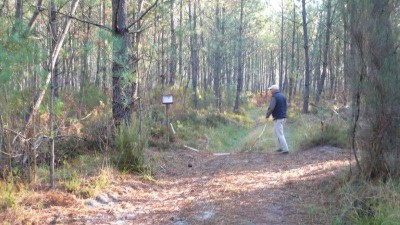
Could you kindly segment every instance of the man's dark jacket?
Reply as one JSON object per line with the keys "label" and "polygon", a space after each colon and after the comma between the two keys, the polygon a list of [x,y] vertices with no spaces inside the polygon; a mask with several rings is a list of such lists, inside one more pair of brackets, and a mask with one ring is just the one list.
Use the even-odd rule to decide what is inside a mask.
{"label": "man's dark jacket", "polygon": [[266,116],[267,118],[272,114],[274,120],[281,119],[283,119],[287,117],[287,105],[286,98],[283,94],[279,92],[275,92],[272,96],[272,98],[270,104],[268,108],[267,114]]}

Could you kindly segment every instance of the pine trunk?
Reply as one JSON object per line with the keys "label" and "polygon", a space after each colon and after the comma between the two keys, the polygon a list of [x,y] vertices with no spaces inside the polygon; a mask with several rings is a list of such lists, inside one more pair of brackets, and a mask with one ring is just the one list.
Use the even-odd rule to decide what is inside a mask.
{"label": "pine trunk", "polygon": [[309,100],[310,90],[310,74],[309,67],[310,69],[309,55],[308,36],[306,13],[306,5],[305,0],[302,0],[302,15],[303,25],[304,39],[305,59],[305,71],[304,86],[303,105],[303,113],[308,113]]}
{"label": "pine trunk", "polygon": [[325,81],[327,72],[328,60],[328,55],[330,51],[330,32],[332,24],[331,17],[331,0],[327,0],[327,8],[326,29],[325,42],[323,54],[323,64],[322,73],[319,82],[318,82],[316,98],[316,104],[318,104],[322,93],[325,86]]}
{"label": "pine trunk", "polygon": [[234,110],[235,113],[239,113],[240,103],[240,97],[242,92],[243,84],[243,40],[243,22],[244,0],[241,0],[240,8],[239,37],[238,45],[237,58],[237,68],[238,66],[237,73],[237,86]]}
{"label": "pine trunk", "polygon": [[130,89],[130,85],[124,83],[126,82],[123,77],[124,73],[128,73],[129,71],[128,67],[129,63],[128,54],[129,35],[126,23],[127,16],[126,9],[126,0],[112,0],[112,28],[114,37],[113,48],[112,76],[113,94],[113,101],[112,105],[113,117],[114,121],[117,126],[123,122],[126,124],[130,124],[132,98],[132,94]]}

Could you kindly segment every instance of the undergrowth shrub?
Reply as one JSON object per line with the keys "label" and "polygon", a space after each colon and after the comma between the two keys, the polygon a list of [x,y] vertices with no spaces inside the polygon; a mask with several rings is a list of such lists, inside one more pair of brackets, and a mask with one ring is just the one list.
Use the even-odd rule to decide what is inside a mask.
{"label": "undergrowth shrub", "polygon": [[333,224],[344,224],[365,225],[363,224],[378,225],[384,224],[393,225],[398,225],[400,220],[400,205],[399,201],[400,187],[399,181],[391,180],[385,183],[381,182],[373,183],[369,181],[357,182],[350,182],[343,186],[340,191],[339,208],[338,216],[334,217]]}
{"label": "undergrowth shrub", "polygon": [[104,152],[108,150],[108,148],[112,143],[112,129],[114,125],[111,118],[111,107],[103,104],[100,104],[97,108],[93,109],[91,116],[84,120],[79,123],[82,125],[81,133],[82,132],[81,136],[85,140],[85,144],[84,149],[91,151],[97,151]]}
{"label": "undergrowth shrub", "polygon": [[68,191],[74,193],[76,196],[84,198],[88,198],[96,196],[102,190],[106,188],[109,184],[110,177],[109,170],[103,169],[95,176],[93,176],[88,179],[84,179],[83,177],[74,177],[69,183],[69,187],[72,189]]}
{"label": "undergrowth shrub", "polygon": [[236,150],[243,140],[244,136],[246,136],[248,129],[250,128],[251,120],[247,114],[239,115],[231,113],[217,113],[200,110],[198,111],[190,111],[184,116],[179,117],[183,120],[178,120],[173,122],[178,138],[183,141],[185,145],[199,149],[215,151],[215,152]]}
{"label": "undergrowth shrub", "polygon": [[313,125],[312,130],[307,131],[313,133],[313,136],[309,137],[309,139],[305,139],[301,144],[302,148],[310,147],[328,145],[338,147],[347,147],[349,139],[348,138],[347,130],[345,130],[342,126],[335,124],[326,124],[322,125],[320,124],[318,128],[318,125]]}
{"label": "undergrowth shrub", "polygon": [[64,185],[67,191],[73,193],[74,193],[78,192],[81,188],[82,181],[81,180],[75,171],[72,172],[72,177],[68,180],[66,181]]}
{"label": "undergrowth shrub", "polygon": [[291,112],[287,121],[287,129],[290,129],[292,136],[288,139],[294,149],[306,149],[318,146],[327,145],[343,148],[348,148],[350,140],[349,131],[349,127],[348,122],[341,119],[337,117],[329,117],[327,118],[323,116],[311,114],[302,114],[294,112],[295,113]]}
{"label": "undergrowth shrub", "polygon": [[120,125],[117,130],[115,136],[115,147],[112,159],[117,168],[123,171],[134,172],[138,172],[143,173],[150,169],[146,164],[144,152],[147,145],[147,139],[146,135],[139,133],[138,124],[133,118],[131,125]]}
{"label": "undergrowth shrub", "polygon": [[3,181],[0,184],[0,194],[1,192],[0,199],[0,211],[6,210],[6,209],[10,208],[15,207],[17,198],[16,199],[13,182]]}

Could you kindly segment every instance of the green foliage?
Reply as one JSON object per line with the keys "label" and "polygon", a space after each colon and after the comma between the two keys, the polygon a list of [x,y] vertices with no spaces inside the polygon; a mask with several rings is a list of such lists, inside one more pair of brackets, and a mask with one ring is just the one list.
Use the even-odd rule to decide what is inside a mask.
{"label": "green foliage", "polygon": [[25,38],[19,33],[23,33],[24,25],[16,25],[16,30],[22,32],[16,32],[14,33],[10,32],[10,28],[4,20],[0,20],[0,27],[2,27],[0,31],[0,84],[4,84],[14,79],[17,80],[29,76],[26,70],[27,65],[34,64],[38,60],[42,60],[45,56],[45,52],[41,50],[39,46],[35,43],[33,39]]}
{"label": "green foliage", "polygon": [[54,101],[53,110],[54,110],[53,114],[59,117],[65,112],[65,106],[64,102],[60,99],[59,98],[55,98]]}
{"label": "green foliage", "polygon": [[348,183],[340,190],[341,196],[339,209],[344,210],[339,212],[340,216],[335,217],[332,223],[335,224],[346,224],[365,225],[363,224],[377,225],[384,224],[395,225],[399,224],[400,218],[400,204],[398,200],[400,192],[400,187],[398,181],[391,180],[385,183],[378,183],[358,182]]}
{"label": "green foliage", "polygon": [[236,151],[240,150],[243,145],[244,139],[248,134],[249,128],[235,124],[222,125],[219,129],[214,129],[210,130],[208,135],[205,135],[210,143],[209,148],[210,151],[219,152],[229,152]]}
{"label": "green foliage", "polygon": [[241,115],[225,113],[214,113],[206,111],[190,111],[184,116],[182,115],[180,120],[173,122],[177,135],[186,145],[197,148],[210,150],[216,152],[232,151],[236,150],[242,146],[244,138],[248,132],[251,119],[246,115]]}
{"label": "green foliage", "polygon": [[110,178],[109,180],[110,175],[108,170],[105,170],[103,169],[96,178],[93,183],[96,188],[97,189],[101,189],[99,190],[106,188],[109,184]]}
{"label": "green foliage", "polygon": [[104,40],[106,44],[107,43],[112,43],[113,37],[112,38],[112,33],[109,32],[109,31],[101,29],[100,29],[96,32],[98,32],[98,37],[100,40]]}
{"label": "green foliage", "polygon": [[126,70],[122,72],[121,76],[123,79],[122,78],[122,83],[124,86],[128,86],[128,88],[131,84],[136,82],[137,76],[135,72],[136,71]]}
{"label": "green foliage", "polygon": [[119,126],[115,135],[115,148],[112,159],[114,163],[121,171],[138,172],[145,172],[150,168],[146,165],[144,153],[147,143],[146,136],[139,134],[138,124],[133,119],[132,124],[128,125],[121,125]]}
{"label": "green foliage", "polygon": [[[56,168],[55,179],[58,181],[69,181],[74,179],[78,177],[86,177],[95,175],[96,177],[102,170],[103,156],[97,155],[89,155],[81,154],[72,158],[65,159],[64,161],[58,163],[58,165]],[[38,167],[38,176],[40,182],[48,182],[49,174],[49,168],[46,164]]]}
{"label": "green foliage", "polygon": [[28,106],[24,103],[24,99],[23,95],[25,98],[29,96],[29,91],[27,90],[23,91],[15,90],[17,91],[12,91],[9,95],[8,101],[4,101],[2,104],[3,109],[2,109],[4,113],[9,113],[7,114],[12,115],[20,118],[24,116],[24,113],[28,111],[27,110]]}
{"label": "green foliage", "polygon": [[1,182],[0,185],[0,194],[1,192],[0,199],[0,210],[4,210],[8,208],[12,208],[16,206],[16,199],[17,201],[14,191],[14,186],[13,182],[7,181],[5,182]]}
{"label": "green foliage", "polygon": [[236,90],[235,85],[230,85],[229,87],[228,85],[223,95],[223,97],[225,101],[225,108],[227,108],[231,110],[233,109],[235,100]]}
{"label": "green foliage", "polygon": [[97,107],[102,103],[100,102],[107,102],[107,98],[103,90],[94,84],[85,84],[84,90],[82,94],[82,92],[76,92],[75,95],[79,100],[80,106],[80,110],[82,110],[82,113],[87,113],[87,112],[92,110]]}
{"label": "green foliage", "polygon": [[100,170],[99,174],[96,176],[88,180],[83,177],[77,173],[77,172],[72,169],[72,177],[64,182],[64,186],[66,190],[67,191],[81,197],[86,198],[93,197],[103,189],[107,187],[109,183],[109,174],[107,170]]}
{"label": "green foliage", "polygon": [[78,192],[81,188],[81,180],[75,171],[72,172],[72,177],[68,180],[66,181],[64,185],[67,191],[73,193]]}
{"label": "green foliage", "polygon": [[400,169],[398,161],[400,138],[400,119],[398,115],[400,106],[400,93],[398,90],[400,82],[398,74],[400,73],[399,54],[394,54],[392,50],[398,47],[400,36],[398,22],[394,19],[399,17],[398,10],[391,10],[399,8],[399,1],[386,1],[384,5],[377,1],[360,1],[359,4],[348,4],[351,6],[342,8],[344,14],[353,14],[350,21],[354,29],[350,29],[350,35],[360,37],[364,37],[357,46],[356,51],[355,58],[349,62],[355,64],[350,67],[352,96],[357,96],[357,101],[354,102],[355,111],[354,122],[357,129],[354,142],[357,142],[357,147],[360,151],[360,165],[364,176],[371,179],[380,179],[385,180],[391,177],[395,177],[400,178]]}
{"label": "green foliage", "polygon": [[287,125],[288,133],[292,134],[288,139],[289,145],[294,149],[306,149],[311,148],[317,146],[325,145],[329,145],[344,148],[348,147],[350,139],[348,130],[349,128],[347,122],[337,117],[333,117],[325,120],[320,117],[316,117],[315,115],[306,115],[298,113],[291,112],[287,121]]}
{"label": "green foliage", "polygon": [[55,0],[54,2],[57,6],[61,6],[66,5],[64,4],[68,1],[66,0]]}
{"label": "green foliage", "polygon": [[[86,198],[92,197],[108,186],[110,180],[110,176],[109,169],[104,169],[102,166],[103,161],[103,157],[98,156],[94,155],[81,155],[75,158],[66,160],[60,165],[56,169],[56,180],[60,182],[64,187],[66,191],[74,194],[79,197]],[[40,182],[49,182],[49,166],[42,166],[38,168],[38,176]]]}

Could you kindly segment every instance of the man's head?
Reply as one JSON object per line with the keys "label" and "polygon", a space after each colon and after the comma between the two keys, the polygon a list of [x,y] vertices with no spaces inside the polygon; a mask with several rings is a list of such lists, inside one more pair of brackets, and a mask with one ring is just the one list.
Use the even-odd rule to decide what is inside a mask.
{"label": "man's head", "polygon": [[271,86],[267,89],[269,90],[273,93],[280,91],[279,90],[279,86],[275,84]]}

